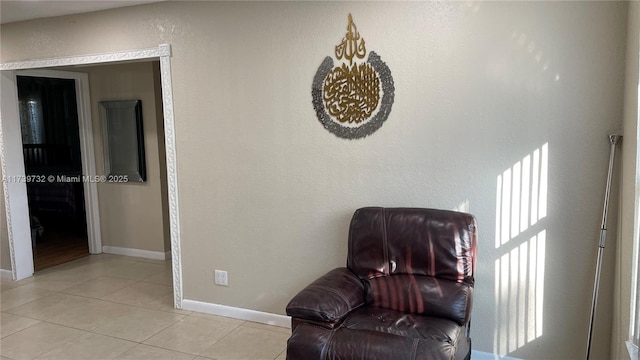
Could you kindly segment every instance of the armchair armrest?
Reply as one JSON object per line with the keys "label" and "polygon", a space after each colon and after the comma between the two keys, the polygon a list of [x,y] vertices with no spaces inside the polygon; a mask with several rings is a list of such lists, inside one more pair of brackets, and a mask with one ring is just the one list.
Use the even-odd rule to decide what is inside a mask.
{"label": "armchair armrest", "polygon": [[286,308],[287,315],[296,318],[319,322],[335,323],[341,321],[348,313],[364,304],[365,300],[364,286],[360,279],[347,268],[342,267],[332,270],[319,278],[297,294],[289,303]]}

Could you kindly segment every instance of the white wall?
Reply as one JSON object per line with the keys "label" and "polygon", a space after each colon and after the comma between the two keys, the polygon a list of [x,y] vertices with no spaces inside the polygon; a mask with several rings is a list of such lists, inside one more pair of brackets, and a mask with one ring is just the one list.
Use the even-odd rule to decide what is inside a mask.
{"label": "white wall", "polygon": [[[347,226],[354,209],[368,205],[454,208],[464,203],[478,218],[481,236],[472,335],[475,349],[526,358],[565,359],[582,357],[586,341],[597,242],[608,155],[607,134],[621,128],[627,3],[617,2],[329,3],[310,2],[260,3],[183,2],[155,4],[84,15],[2,25],[1,61],[106,52],[171,44],[185,298],[282,314],[287,301],[306,284],[331,268],[345,264]],[[395,81],[396,97],[389,119],[378,132],[361,141],[342,140],[324,130],[316,118],[311,104],[310,85],[320,63],[342,39],[350,12],[369,49],[377,52],[388,65]],[[504,228],[497,195],[512,193],[510,186],[498,189],[497,179],[529,156],[530,161],[545,148],[548,152],[547,212],[527,225]],[[607,358],[610,347],[611,309],[610,296],[603,296],[593,358]],[[611,294],[612,262],[608,253],[603,274],[603,294]],[[213,286],[213,269],[229,270],[230,287]],[[503,219],[521,218],[509,208]]]}

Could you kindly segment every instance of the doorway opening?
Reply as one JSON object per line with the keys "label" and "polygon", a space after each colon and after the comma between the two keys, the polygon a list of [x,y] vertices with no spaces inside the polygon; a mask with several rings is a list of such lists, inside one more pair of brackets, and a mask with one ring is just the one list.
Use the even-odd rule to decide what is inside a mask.
{"label": "doorway opening", "polygon": [[76,93],[76,85],[74,79],[27,76],[19,75],[17,79],[18,101],[23,150],[34,265],[34,272],[89,255],[84,194],[83,184],[79,181],[83,176]]}
{"label": "doorway opening", "polygon": [[[164,138],[165,142],[168,218],[173,279],[174,308],[182,310],[183,298],[179,206],[177,190],[177,168],[174,123],[173,94],[171,80],[171,45],[162,44],[155,48],[134,50],[48,59],[39,59],[0,63],[0,83],[2,91],[0,113],[0,163],[4,177],[25,176],[19,127],[16,84],[16,72],[20,71],[62,67],[67,66],[84,66],[120,62],[148,60],[160,60],[159,81],[162,95],[161,100],[164,118]],[[23,183],[15,183],[3,182],[11,267],[11,277],[16,281],[32,276],[34,270],[28,218],[26,188]],[[80,121],[80,134],[84,170],[91,176],[96,174],[95,163],[91,161],[93,149],[91,124]],[[96,206],[86,206],[90,253],[99,253],[102,249],[100,237],[99,213]],[[83,114],[89,112],[88,80],[85,74],[76,79],[76,92],[83,93],[82,101],[78,106],[79,113]],[[85,183],[85,203],[97,202],[97,190],[95,184]]]}

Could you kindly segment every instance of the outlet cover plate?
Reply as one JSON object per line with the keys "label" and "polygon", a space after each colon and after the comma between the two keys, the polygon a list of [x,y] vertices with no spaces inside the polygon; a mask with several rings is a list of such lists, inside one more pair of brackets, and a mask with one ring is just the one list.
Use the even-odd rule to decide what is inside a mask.
{"label": "outlet cover plate", "polygon": [[227,271],[219,270],[215,270],[214,273],[214,280],[215,284],[224,286],[228,286],[228,275]]}

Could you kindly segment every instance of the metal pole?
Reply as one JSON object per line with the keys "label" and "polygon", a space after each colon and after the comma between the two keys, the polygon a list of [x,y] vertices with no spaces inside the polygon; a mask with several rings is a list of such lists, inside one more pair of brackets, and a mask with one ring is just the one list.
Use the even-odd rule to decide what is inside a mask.
{"label": "metal pole", "polygon": [[615,158],[616,144],[622,139],[621,135],[613,135],[609,135],[610,149],[610,153],[608,173],[606,185],[605,195],[599,243],[593,294],[589,330],[586,359],[589,360],[590,356],[594,322],[596,313],[599,286],[601,271],[603,251],[606,242],[607,222],[608,209],[611,186]]}

